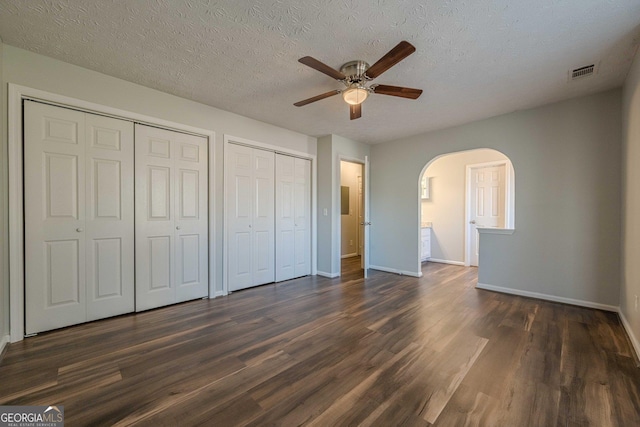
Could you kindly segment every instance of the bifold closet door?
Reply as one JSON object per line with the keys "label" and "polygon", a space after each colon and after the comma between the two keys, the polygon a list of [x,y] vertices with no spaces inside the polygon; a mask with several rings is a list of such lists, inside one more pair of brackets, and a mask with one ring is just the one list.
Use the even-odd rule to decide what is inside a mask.
{"label": "bifold closet door", "polygon": [[25,227],[25,295],[26,333],[30,334],[133,311],[134,305],[134,291],[133,166],[133,123],[29,101],[24,102],[24,187]]}
{"label": "bifold closet door", "polygon": [[274,200],[274,169],[275,153],[267,151],[228,143],[225,148],[225,185],[227,228],[228,279],[229,290],[234,291],[275,281]]}
{"label": "bifold closet door", "polygon": [[303,276],[310,274],[311,224],[310,216],[311,164],[310,160],[302,159],[276,153],[276,281],[281,281]]}
{"label": "bifold closet door", "polygon": [[207,193],[208,159],[206,138],[136,124],[135,133],[136,241],[136,312],[188,300],[208,296],[208,203]]}

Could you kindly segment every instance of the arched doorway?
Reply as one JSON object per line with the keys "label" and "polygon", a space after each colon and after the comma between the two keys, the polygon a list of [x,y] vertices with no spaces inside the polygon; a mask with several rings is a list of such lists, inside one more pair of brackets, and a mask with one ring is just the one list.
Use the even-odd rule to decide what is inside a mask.
{"label": "arched doorway", "polygon": [[475,149],[446,154],[433,159],[426,164],[419,177],[420,186],[419,215],[421,222],[419,231],[421,244],[420,262],[437,262],[465,266],[478,266],[479,228],[513,229],[515,222],[515,176],[512,163],[508,157],[499,151],[491,149]]}

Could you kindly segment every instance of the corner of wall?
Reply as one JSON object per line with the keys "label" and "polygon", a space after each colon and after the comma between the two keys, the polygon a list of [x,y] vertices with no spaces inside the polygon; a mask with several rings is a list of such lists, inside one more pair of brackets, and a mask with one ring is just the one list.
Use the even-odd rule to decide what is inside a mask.
{"label": "corner of wall", "polygon": [[[323,273],[331,276],[334,272],[331,265],[331,252],[332,244],[331,240],[332,232],[332,226],[331,217],[328,213],[332,211],[332,204],[333,196],[332,192],[333,184],[332,155],[332,136],[329,135],[318,138],[317,143],[317,219],[317,266],[318,274]],[[324,214],[326,209],[327,215]]]}
{"label": "corner of wall", "polygon": [[622,310],[618,312],[622,325],[628,336],[632,346],[632,350],[634,351],[636,356],[636,360],[640,360],[640,342],[634,333],[632,328],[624,314]]}
{"label": "corner of wall", "polygon": [[640,249],[640,227],[636,224],[638,215],[640,215],[640,172],[637,167],[640,162],[640,54],[636,53],[635,58],[630,69],[623,87],[622,106],[622,218],[620,304],[620,317],[638,356],[640,356],[640,312],[637,305],[636,300],[640,295],[640,266],[637,262],[637,254]]}
{"label": "corner of wall", "polygon": [[8,189],[7,144],[7,94],[6,83],[4,79],[4,64],[3,60],[4,52],[4,44],[0,38],[0,243],[0,353],[8,341],[9,327],[9,312],[8,249]]}

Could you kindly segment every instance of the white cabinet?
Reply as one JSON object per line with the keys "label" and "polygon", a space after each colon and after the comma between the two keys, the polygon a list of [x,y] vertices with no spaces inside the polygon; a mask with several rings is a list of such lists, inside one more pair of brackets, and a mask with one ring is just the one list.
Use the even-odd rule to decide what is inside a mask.
{"label": "white cabinet", "polygon": [[431,227],[426,227],[421,229],[421,260],[424,261],[431,257]]}

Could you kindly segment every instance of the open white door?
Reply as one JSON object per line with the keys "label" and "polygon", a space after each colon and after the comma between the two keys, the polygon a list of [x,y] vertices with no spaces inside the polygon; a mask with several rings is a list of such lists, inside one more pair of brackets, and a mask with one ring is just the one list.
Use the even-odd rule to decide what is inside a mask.
{"label": "open white door", "polygon": [[364,210],[362,226],[363,228],[362,263],[362,267],[364,271],[364,278],[368,278],[369,260],[369,229],[371,224],[370,219],[370,203],[369,199],[370,191],[370,165],[368,156],[365,156],[364,171]]}

